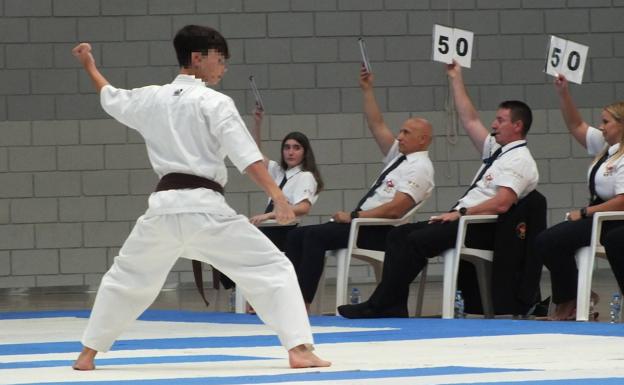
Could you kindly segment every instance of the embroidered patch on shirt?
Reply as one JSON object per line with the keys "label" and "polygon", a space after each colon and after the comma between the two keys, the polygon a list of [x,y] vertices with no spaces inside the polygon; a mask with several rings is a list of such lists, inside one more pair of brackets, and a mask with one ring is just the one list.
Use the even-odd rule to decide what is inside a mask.
{"label": "embroidered patch on shirt", "polygon": [[177,89],[176,91],[175,89],[173,96],[180,96],[183,91],[183,89]]}

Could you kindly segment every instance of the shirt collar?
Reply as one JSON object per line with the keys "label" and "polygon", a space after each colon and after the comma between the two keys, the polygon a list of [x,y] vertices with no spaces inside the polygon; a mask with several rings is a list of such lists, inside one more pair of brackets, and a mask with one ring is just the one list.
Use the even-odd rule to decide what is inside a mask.
{"label": "shirt collar", "polygon": [[402,154],[406,156],[406,160],[408,161],[412,161],[420,158],[424,158],[428,157],[428,151],[426,150],[422,151],[418,151],[407,154]]}
{"label": "shirt collar", "polygon": [[608,148],[608,155],[611,156],[616,153],[619,149],[620,147],[620,143],[616,143]]}
{"label": "shirt collar", "polygon": [[301,164],[298,165],[292,168],[288,169],[284,171],[286,178],[290,178],[298,173],[302,171]]}
{"label": "shirt collar", "polygon": [[185,84],[201,86],[205,86],[205,84],[203,80],[199,79],[192,75],[180,74],[176,76],[176,77],[172,83],[177,84]]}
{"label": "shirt collar", "polygon": [[502,146],[501,151],[503,153],[516,146],[522,144],[526,144],[526,140],[525,139],[521,139],[521,140],[514,141]]}

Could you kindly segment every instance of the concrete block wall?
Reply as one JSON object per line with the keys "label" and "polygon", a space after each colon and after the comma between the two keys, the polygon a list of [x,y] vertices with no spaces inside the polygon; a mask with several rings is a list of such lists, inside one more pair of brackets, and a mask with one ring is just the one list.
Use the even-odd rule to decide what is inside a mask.
{"label": "concrete block wall", "polygon": [[[380,155],[364,123],[358,83],[359,57],[357,37],[365,36],[375,74],[377,97],[387,121],[395,130],[410,116],[424,116],[432,121],[437,134],[429,152],[436,167],[437,190],[418,215],[419,220],[447,209],[468,186],[479,164],[478,155],[460,127],[456,138],[444,107],[448,90],[443,64],[431,62],[431,28],[436,22],[476,32],[472,68],[464,72],[468,90],[488,125],[500,100],[520,98],[533,107],[536,120],[528,141],[540,167],[540,190],[549,198],[549,223],[557,223],[568,209],[584,205],[587,198],[585,174],[590,160],[567,133],[561,118],[550,78],[542,73],[550,33],[591,46],[583,86],[572,86],[573,94],[587,121],[597,122],[602,105],[624,98],[624,26],[624,2],[617,0],[181,0],[0,0],[0,288],[97,285],[138,217],[156,181],[139,135],[105,116],[89,81],[69,52],[78,41],[90,41],[103,74],[116,86],[127,88],[169,82],[178,71],[170,39],[180,27],[190,23],[212,25],[224,33],[232,50],[228,73],[218,89],[232,97],[247,121],[254,101],[246,80],[253,73],[267,106],[263,148],[270,157],[278,158],[280,138],[293,129],[303,131],[311,138],[327,187],[304,224],[324,222],[335,210],[352,208],[381,170]],[[266,197],[244,176],[231,168],[226,197],[235,209],[249,215],[262,211]],[[177,262],[167,281],[169,285],[192,281],[188,261]],[[363,264],[354,269],[354,280],[371,280],[371,271]]]}

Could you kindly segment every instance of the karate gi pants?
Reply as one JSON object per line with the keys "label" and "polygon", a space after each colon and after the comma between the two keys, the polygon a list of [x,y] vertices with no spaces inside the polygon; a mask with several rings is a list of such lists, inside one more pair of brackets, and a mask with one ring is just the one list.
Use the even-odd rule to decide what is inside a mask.
{"label": "karate gi pants", "polygon": [[83,345],[101,352],[107,352],[120,334],[148,308],[158,295],[169,272],[178,258],[191,258],[211,264],[231,278],[255,310],[263,322],[277,333],[281,343],[287,350],[299,345],[313,343],[309,321],[292,263],[265,236],[242,215],[229,216],[201,213],[182,213],[140,217],[108,272],[103,277],[82,341]]}

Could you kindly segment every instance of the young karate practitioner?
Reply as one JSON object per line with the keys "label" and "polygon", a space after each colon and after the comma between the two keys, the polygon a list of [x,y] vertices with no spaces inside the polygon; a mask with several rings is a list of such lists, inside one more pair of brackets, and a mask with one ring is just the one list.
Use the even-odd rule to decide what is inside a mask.
{"label": "young karate practitioner", "polygon": [[108,351],[115,340],[156,298],[171,268],[179,257],[192,258],[210,263],[233,279],[265,323],[276,331],[282,344],[288,351],[290,366],[294,368],[328,366],[330,362],[322,360],[313,353],[311,330],[292,263],[244,216],[236,214],[226,203],[222,193],[227,177],[224,159],[227,155],[240,172],[244,172],[272,198],[277,222],[288,223],[295,218],[285,197],[268,173],[262,162],[262,156],[245,126],[231,98],[204,86],[218,84],[224,74],[229,53],[227,43],[221,34],[213,28],[189,25],[178,31],[173,42],[180,66],[180,73],[171,84],[127,90],[112,87],[97,69],[89,43],[81,43],[73,49],[73,53],[83,66],[100,95],[101,104],[106,112],[125,125],[137,130],[144,138],[152,167],[161,179],[154,193],[150,196],[148,210],[138,220],[111,267],[102,280],[89,321],[82,340],[84,347],[73,367],[78,370],[93,370],[96,353]]}

